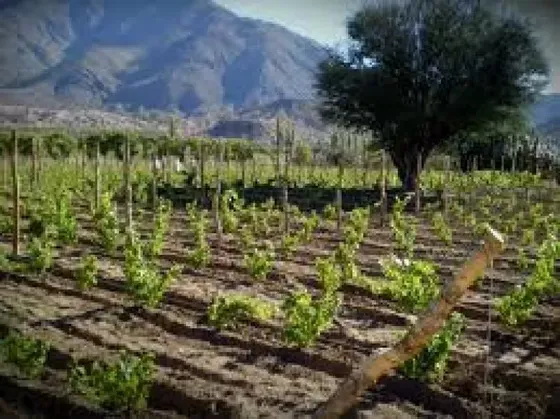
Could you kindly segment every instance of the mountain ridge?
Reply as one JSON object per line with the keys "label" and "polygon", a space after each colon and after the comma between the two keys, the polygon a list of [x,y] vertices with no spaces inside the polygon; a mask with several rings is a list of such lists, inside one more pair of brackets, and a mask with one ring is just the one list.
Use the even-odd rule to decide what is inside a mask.
{"label": "mountain ridge", "polygon": [[146,0],[131,2],[112,2],[108,0],[38,0],[32,8],[30,0],[19,0],[0,3],[0,19],[9,23],[0,30],[0,64],[9,70],[0,76],[0,98],[6,102],[58,104],[108,105],[120,103],[129,108],[179,109],[184,112],[202,111],[227,104],[237,107],[258,105],[281,99],[310,99],[313,95],[314,72],[318,63],[326,57],[326,51],[320,44],[272,23],[241,17],[211,1],[197,0],[186,2],[167,0],[156,4]]}

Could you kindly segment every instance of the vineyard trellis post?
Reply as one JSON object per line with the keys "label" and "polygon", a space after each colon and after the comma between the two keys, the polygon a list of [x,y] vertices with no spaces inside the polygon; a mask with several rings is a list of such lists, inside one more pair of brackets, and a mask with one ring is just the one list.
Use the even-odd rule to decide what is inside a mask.
{"label": "vineyard trellis post", "polygon": [[214,219],[216,231],[217,242],[218,248],[221,244],[222,236],[222,228],[220,216],[220,203],[221,199],[222,177],[222,168],[224,156],[225,149],[224,142],[220,141],[218,145],[218,164],[216,174],[216,190],[214,196],[213,203]]}
{"label": "vineyard trellis post", "polygon": [[101,158],[100,153],[100,138],[96,138],[95,145],[95,209],[98,210],[100,205],[101,197],[101,184],[100,161]]}
{"label": "vineyard trellis post", "polygon": [[318,409],[313,416],[314,419],[332,419],[340,417],[356,404],[359,398],[365,391],[376,384],[382,377],[419,353],[436,333],[441,329],[451,314],[454,308],[464,294],[473,283],[482,276],[494,258],[504,250],[504,240],[499,233],[488,227],[487,237],[482,248],[478,251],[464,264],[459,272],[454,278],[444,289],[440,298],[432,304],[424,314],[420,316],[416,322],[404,337],[391,349],[377,356],[371,356],[342,383],[325,404]]}
{"label": "vineyard trellis post", "polygon": [[8,179],[9,177],[9,160],[7,150],[10,147],[6,147],[6,150],[4,150],[2,158],[3,162],[3,190],[7,190],[9,181]]}
{"label": "vineyard trellis post", "polygon": [[152,173],[151,186],[151,201],[152,209],[154,212],[154,218],[155,216],[155,211],[157,207],[158,203],[158,195],[157,191],[158,183],[157,155],[153,148],[151,151],[151,169]]}
{"label": "vineyard trellis post", "polygon": [[281,186],[281,176],[280,172],[281,168],[281,149],[280,151],[281,145],[281,139],[282,135],[280,129],[280,120],[277,116],[276,121],[276,171],[277,187],[280,188]]}
{"label": "vineyard trellis post", "polygon": [[342,228],[342,192],[344,173],[344,168],[342,158],[338,158],[338,179],[336,193],[336,199],[337,221],[337,231],[340,232]]}
{"label": "vineyard trellis post", "polygon": [[381,162],[380,185],[380,199],[381,203],[380,214],[380,224],[382,227],[385,225],[388,207],[388,202],[386,188],[386,153],[383,148],[381,151]]}
{"label": "vineyard trellis post", "polygon": [[205,186],[205,153],[204,140],[200,139],[198,143],[199,161],[199,173],[200,185],[201,197],[200,199],[201,205],[204,205],[206,201],[205,200],[206,193]]}
{"label": "vineyard trellis post", "polygon": [[445,158],[445,162],[443,182],[443,214],[447,214],[449,206],[449,187],[451,180],[451,158],[448,154]]}
{"label": "vineyard trellis post", "polygon": [[33,135],[32,140],[32,168],[31,185],[32,189],[37,185],[38,177],[38,139],[37,135]]}
{"label": "vineyard trellis post", "polygon": [[366,142],[366,137],[362,135],[362,166],[362,186],[365,190],[367,188],[368,172],[369,165],[368,154],[368,150]]}
{"label": "vineyard trellis post", "polygon": [[13,202],[13,226],[12,249],[13,256],[18,256],[20,252],[20,189],[19,178],[18,155],[18,137],[15,129],[11,130],[12,154],[12,162]]}
{"label": "vineyard trellis post", "polygon": [[291,144],[294,140],[294,131],[289,129],[283,136],[284,156],[284,171],[282,191],[282,198],[284,217],[284,234],[289,234],[289,215],[288,192],[288,188],[290,164],[290,152]]}
{"label": "vineyard trellis post", "polygon": [[125,191],[126,218],[126,224],[127,232],[132,232],[132,197],[131,174],[131,164],[130,135],[126,133],[125,137],[124,150],[124,169]]}
{"label": "vineyard trellis post", "polygon": [[82,160],[81,164],[81,168],[82,174],[81,172],[82,179],[86,179],[87,167],[87,137],[82,137],[81,156],[81,160]]}
{"label": "vineyard trellis post", "polygon": [[416,169],[417,173],[417,180],[415,184],[415,212],[417,216],[420,214],[421,206],[421,189],[420,185],[421,181],[421,177],[420,175],[422,171],[422,156],[420,152],[418,152],[416,161],[417,167]]}

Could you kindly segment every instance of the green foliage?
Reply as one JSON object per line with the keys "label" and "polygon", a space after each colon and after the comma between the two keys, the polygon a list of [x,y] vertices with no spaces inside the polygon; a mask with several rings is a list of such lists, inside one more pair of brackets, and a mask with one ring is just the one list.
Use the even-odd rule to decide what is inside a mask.
{"label": "green foliage", "polygon": [[232,328],[236,328],[239,322],[245,320],[259,320],[264,321],[273,317],[277,311],[277,307],[267,302],[253,297],[241,295],[228,295],[226,296],[219,296],[215,298],[207,313],[208,321],[210,325],[220,330]]}
{"label": "green foliage", "polygon": [[410,199],[410,195],[403,199],[397,197],[393,206],[390,223],[394,238],[397,244],[397,249],[403,251],[409,259],[413,256],[415,237],[416,239],[416,228],[413,218],[405,215],[404,212],[406,206]]}
{"label": "green foliage", "polygon": [[284,302],[282,307],[285,317],[284,336],[287,342],[294,344],[299,347],[306,347],[310,345],[318,338],[320,334],[331,326],[332,321],[341,301],[337,295],[330,293],[326,293],[318,298],[312,296],[307,290],[293,292]]}
{"label": "green foliage", "polygon": [[414,313],[426,309],[429,305],[440,293],[440,282],[437,274],[435,265],[431,262],[415,260],[411,261],[407,259],[402,260],[393,257],[393,258],[382,262],[383,273],[387,280],[386,282],[380,282],[374,292],[384,295],[398,303],[401,308],[409,312]]}
{"label": "green foliage", "polygon": [[12,233],[13,229],[13,226],[12,217],[9,216],[4,214],[0,214],[0,234],[8,234]]}
{"label": "green foliage", "polygon": [[308,242],[312,239],[312,235],[314,231],[318,228],[320,223],[320,219],[317,213],[314,210],[309,216],[305,218],[302,228],[300,232],[300,238],[302,242]]}
{"label": "green foliage", "polygon": [[[372,131],[378,134],[378,143],[390,153],[404,187],[413,191],[419,174],[416,169],[416,155],[421,152],[423,161],[439,146],[450,142],[456,134],[477,129],[495,121],[501,121],[515,110],[532,101],[547,84],[548,66],[529,24],[508,14],[495,13],[476,0],[436,0],[407,2],[379,2],[375,5],[365,6],[348,21],[348,34],[351,41],[347,51],[333,53],[319,66],[317,87],[321,102],[320,113],[326,121],[341,126]],[[420,30],[417,22],[422,22]]]}
{"label": "green foliage", "polygon": [[146,257],[153,258],[160,256],[164,246],[164,240],[169,228],[169,221],[171,214],[171,203],[168,201],[160,201],[155,218],[155,221],[151,239],[146,247],[145,252]]}
{"label": "green foliage", "polygon": [[70,387],[73,392],[84,395],[88,399],[105,408],[113,410],[134,410],[146,408],[147,400],[154,376],[154,360],[152,355],[144,354],[138,357],[128,353],[122,353],[116,361],[112,363],[100,362],[96,361],[88,367],[75,364],[70,371],[69,376]]}
{"label": "green foliage", "polygon": [[282,308],[284,315],[284,337],[286,341],[299,347],[306,347],[310,345],[326,330],[331,326],[335,315],[342,301],[342,297],[336,294],[342,282],[341,272],[332,258],[317,260],[316,267],[320,283],[322,287],[322,293],[318,296],[313,296],[306,290],[292,292],[284,301]]}
{"label": "green foliage", "polygon": [[458,340],[465,326],[465,317],[459,313],[454,312],[441,330],[435,335],[427,346],[423,348],[421,352],[413,358],[404,362],[400,369],[408,378],[430,381],[441,381],[445,372],[452,347]]}
{"label": "green foliage", "polygon": [[52,229],[53,239],[65,244],[69,244],[75,242],[77,238],[77,221],[72,208],[70,192],[62,185],[58,191],[48,190],[41,192],[29,206],[29,213],[30,223],[29,228],[31,235],[38,237],[43,236],[47,229]]}
{"label": "green foliage", "polygon": [[285,256],[289,256],[293,254],[301,243],[300,234],[296,233],[291,234],[283,235],[281,241],[280,247],[281,253]]}
{"label": "green foliage", "polygon": [[220,209],[220,213],[222,226],[224,233],[232,233],[238,230],[239,225],[239,221],[237,215],[243,208],[243,202],[239,198],[236,192],[232,190],[227,190],[221,195]]}
{"label": "green foliage", "polygon": [[327,220],[332,221],[336,221],[337,219],[337,215],[338,213],[336,207],[332,204],[328,204],[324,207],[323,212],[323,217]]}
{"label": "green foliage", "polygon": [[447,245],[452,245],[452,231],[446,222],[441,212],[435,212],[432,217],[432,224],[436,234],[440,240],[441,240]]}
{"label": "green foliage", "polygon": [[506,295],[495,300],[495,305],[501,319],[506,325],[514,327],[523,323],[528,320],[543,297],[560,292],[560,281],[557,275],[555,275],[555,265],[560,258],[560,242],[556,236],[550,235],[540,246],[538,252],[538,257],[531,275],[527,281],[522,285],[518,285],[513,291]]}
{"label": "green foliage", "polygon": [[127,238],[125,249],[125,265],[124,269],[127,289],[136,301],[148,307],[154,307],[160,302],[169,286],[181,270],[180,266],[175,265],[163,275],[160,275],[157,268],[144,258],[142,250],[144,248],[134,232],[130,232]]}
{"label": "green foliage", "polygon": [[253,278],[259,280],[264,280],[273,268],[275,255],[273,246],[271,242],[265,242],[265,245],[263,249],[256,248],[256,247],[247,252],[244,256],[244,263],[248,271]]}
{"label": "green foliage", "polygon": [[40,376],[43,371],[50,345],[38,339],[24,336],[20,332],[10,331],[8,335],[0,341],[0,359],[14,365],[28,378],[36,378]]}
{"label": "green foliage", "polygon": [[86,290],[96,285],[97,285],[98,262],[96,256],[92,255],[88,255],[83,257],[81,261],[81,265],[78,271],[76,278],[79,286],[82,290]]}
{"label": "green foliage", "polygon": [[93,219],[95,224],[95,228],[101,244],[105,251],[112,253],[115,251],[118,245],[119,233],[120,235],[116,206],[112,201],[111,193],[104,193],[101,198],[100,204],[99,208],[95,211]]}
{"label": "green foliage", "polygon": [[28,247],[30,258],[30,269],[43,273],[51,267],[53,263],[53,246],[54,248],[53,233],[50,228],[39,237],[32,237]]}
{"label": "green foliage", "polygon": [[186,259],[188,264],[194,268],[199,269],[208,265],[211,257],[210,248],[208,244],[206,235],[209,222],[206,210],[198,211],[193,203],[189,205],[187,205],[187,224],[188,228],[194,235],[195,246],[193,250],[187,252]]}

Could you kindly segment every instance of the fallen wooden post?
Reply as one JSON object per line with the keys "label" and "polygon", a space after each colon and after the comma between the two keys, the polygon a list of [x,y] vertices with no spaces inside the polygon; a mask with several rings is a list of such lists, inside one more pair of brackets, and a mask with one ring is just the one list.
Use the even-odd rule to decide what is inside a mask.
{"label": "fallen wooden post", "polygon": [[430,307],[418,320],[404,338],[391,349],[381,355],[368,357],[359,369],[355,370],[339,387],[324,405],[320,407],[313,416],[314,419],[327,419],[338,418],[354,406],[365,391],[376,384],[379,379],[419,353],[441,329],[449,317],[457,303],[471,285],[482,276],[495,257],[504,250],[504,240],[499,233],[488,227],[488,233],[482,249],[472,256],[463,266],[452,282],[446,286],[439,300],[434,302]]}

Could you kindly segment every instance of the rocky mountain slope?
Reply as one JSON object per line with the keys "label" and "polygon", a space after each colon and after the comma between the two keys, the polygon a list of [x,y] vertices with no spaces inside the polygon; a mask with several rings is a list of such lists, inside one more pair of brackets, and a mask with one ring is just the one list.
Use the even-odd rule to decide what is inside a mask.
{"label": "rocky mountain slope", "polygon": [[240,17],[208,0],[146,0],[124,1],[101,0],[0,0],[0,102],[49,106],[68,106],[75,104],[94,106],[122,104],[127,108],[178,109],[184,112],[206,112],[227,104],[236,108],[256,106],[283,99],[305,100],[312,98],[315,67],[327,55],[322,46],[311,40],[295,34],[280,26]]}

